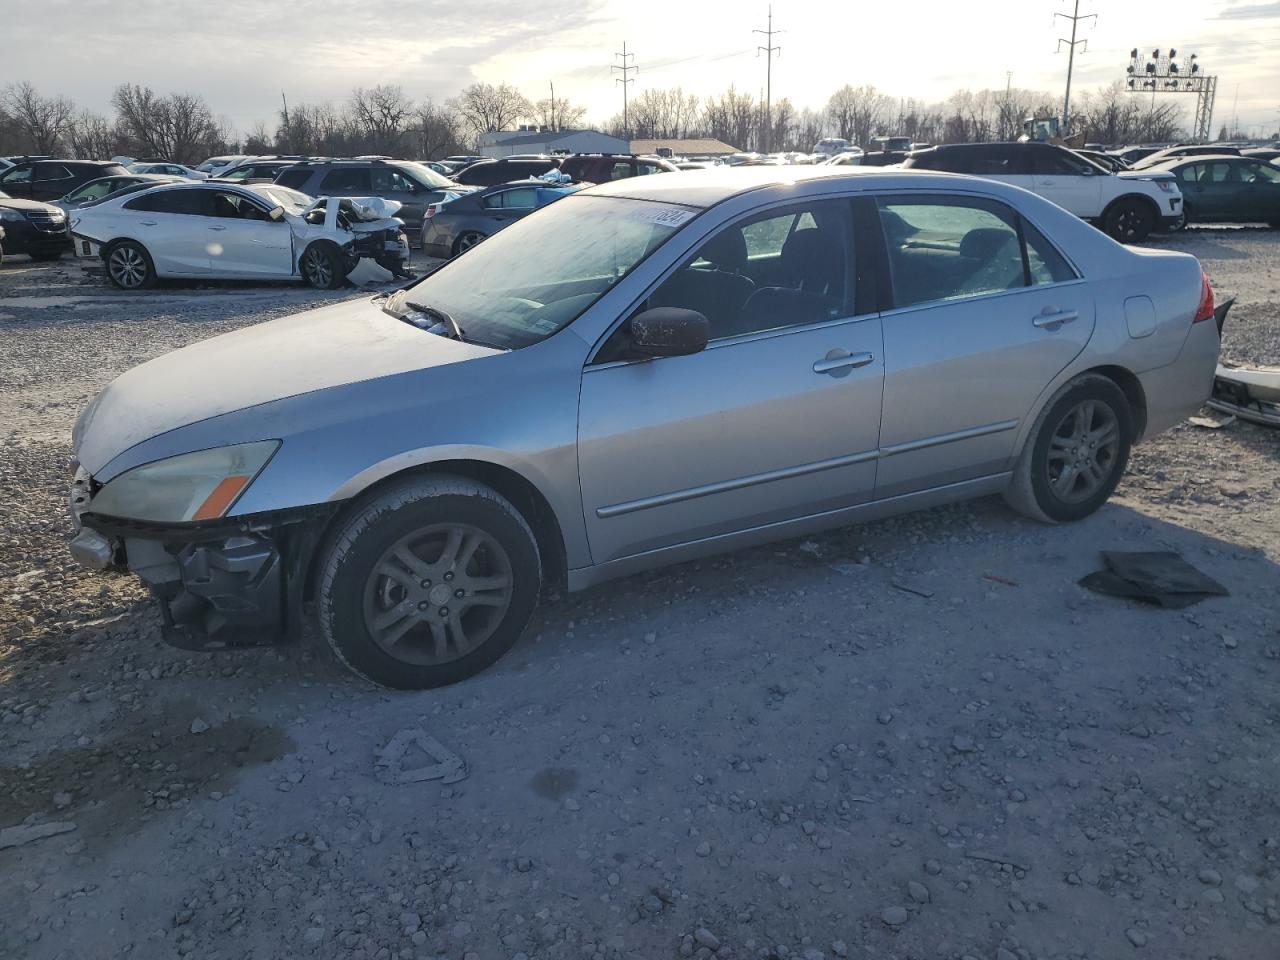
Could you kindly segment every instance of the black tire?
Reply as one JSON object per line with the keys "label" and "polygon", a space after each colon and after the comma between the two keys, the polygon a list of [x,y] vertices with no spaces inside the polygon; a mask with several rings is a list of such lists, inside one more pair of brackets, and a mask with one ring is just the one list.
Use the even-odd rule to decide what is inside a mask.
{"label": "black tire", "polygon": [[130,291],[149,288],[155,285],[157,279],[153,261],[144,247],[136,241],[124,240],[110,244],[103,253],[103,259],[109,281],[118,288]]}
{"label": "black tire", "polygon": [[[1126,395],[1110,378],[1097,374],[1086,374],[1065,385],[1045,406],[1035,422],[1015,467],[1005,499],[1014,509],[1034,519],[1049,523],[1080,520],[1098,510],[1114,492],[1126,467],[1134,432],[1133,417]],[[1093,404],[1089,432],[1097,435],[1108,422],[1114,425],[1114,443],[1102,444],[1100,435],[1095,446],[1074,445],[1077,434],[1071,429],[1078,411],[1086,404]]]}
{"label": "black tire", "polygon": [[308,285],[316,289],[338,289],[344,285],[349,270],[346,259],[339,248],[332,243],[317,242],[310,245],[304,252],[299,261],[300,273]]}
{"label": "black tire", "polygon": [[1111,206],[1105,214],[1103,223],[1105,232],[1114,239],[1122,243],[1140,243],[1148,237],[1155,225],[1156,218],[1148,203],[1136,199],[1121,199]]}
{"label": "black tire", "polygon": [[49,248],[39,249],[31,251],[29,255],[33,261],[46,262],[51,262],[61,259],[65,251],[60,247],[55,248]]}
{"label": "black tire", "polygon": [[[492,665],[519,639],[535,609],[541,588],[541,561],[535,536],[515,506],[489,487],[453,475],[429,475],[398,482],[357,505],[329,540],[317,582],[316,597],[320,631],[332,651],[349,669],[379,685],[401,689],[427,689],[460,682]],[[468,550],[472,537],[481,542]],[[457,544],[451,537],[460,530]]]}
{"label": "black tire", "polygon": [[1186,230],[1190,223],[1192,215],[1190,205],[1184,200],[1178,219],[1169,228],[1169,232],[1181,232]]}
{"label": "black tire", "polygon": [[478,231],[466,231],[459,236],[454,242],[452,250],[453,256],[457,256],[486,239],[486,235]]}

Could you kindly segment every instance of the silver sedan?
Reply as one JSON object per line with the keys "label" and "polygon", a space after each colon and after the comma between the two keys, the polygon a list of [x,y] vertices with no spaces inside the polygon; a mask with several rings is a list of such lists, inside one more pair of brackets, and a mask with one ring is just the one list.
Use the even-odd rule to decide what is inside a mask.
{"label": "silver sedan", "polygon": [[1077,521],[1098,509],[1117,487],[1132,445],[1191,415],[1209,395],[1220,346],[1208,280],[1190,255],[1123,247],[1046,200],[1000,182],[910,171],[765,167],[624,180],[579,192],[521,220],[414,285],[382,299],[356,299],[217,337],[143,364],[112,383],[82,415],[75,428],[74,553],[92,567],[126,567],[145,580],[163,608],[166,637],[185,647],[210,648],[295,637],[310,616],[336,655],[358,673],[391,687],[424,688],[459,681],[490,665],[516,642],[545,587],[583,588],[622,575],[719,551],[996,492],[1018,510],[1042,522]]}

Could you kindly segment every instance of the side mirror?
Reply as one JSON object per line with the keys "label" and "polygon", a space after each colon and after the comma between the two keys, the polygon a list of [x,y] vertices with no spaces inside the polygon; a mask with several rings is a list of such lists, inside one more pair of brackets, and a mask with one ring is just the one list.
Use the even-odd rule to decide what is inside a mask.
{"label": "side mirror", "polygon": [[271,221],[278,222],[282,220],[285,212],[283,206],[276,206],[269,212],[268,216]]}
{"label": "side mirror", "polygon": [[642,356],[652,358],[681,356],[694,354],[706,349],[709,337],[709,323],[707,317],[696,311],[674,307],[660,307],[646,310],[632,317],[629,322],[630,344],[634,352]]}

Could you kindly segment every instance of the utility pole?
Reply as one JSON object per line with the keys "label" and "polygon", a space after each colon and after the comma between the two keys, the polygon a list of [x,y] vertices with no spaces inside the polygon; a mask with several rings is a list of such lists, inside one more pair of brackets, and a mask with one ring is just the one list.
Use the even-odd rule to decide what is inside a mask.
{"label": "utility pole", "polygon": [[622,52],[614,54],[615,58],[621,58],[621,64],[613,64],[610,70],[621,72],[622,76],[614,80],[622,85],[624,106],[623,117],[623,130],[625,139],[631,141],[628,112],[628,85],[635,81],[628,75],[633,71],[638,72],[638,67],[630,64],[636,54],[627,52],[627,46],[624,40]]}
{"label": "utility pole", "polygon": [[763,52],[766,56],[766,88],[764,121],[762,125],[761,153],[769,153],[772,128],[771,95],[771,68],[772,60],[775,54],[780,54],[781,47],[773,44],[773,36],[785,31],[773,30],[771,5],[769,5],[767,19],[767,30],[754,29],[753,33],[765,35],[766,39],[766,46],[757,46],[757,58]]}
{"label": "utility pole", "polygon": [[1090,19],[1097,20],[1097,14],[1079,15],[1079,0],[1074,0],[1073,14],[1069,16],[1061,13],[1055,13],[1055,19],[1059,17],[1071,21],[1071,39],[1059,38],[1057,51],[1060,51],[1063,44],[1067,44],[1069,51],[1069,59],[1064,100],[1062,135],[1066,137],[1070,132],[1070,97],[1074,57],[1077,45],[1082,47],[1081,53],[1087,52],[1087,39],[1077,40],[1077,30],[1080,21]]}
{"label": "utility pole", "polygon": [[556,104],[554,89],[554,81],[550,81],[550,99],[549,124],[553,132],[558,130],[555,120]]}

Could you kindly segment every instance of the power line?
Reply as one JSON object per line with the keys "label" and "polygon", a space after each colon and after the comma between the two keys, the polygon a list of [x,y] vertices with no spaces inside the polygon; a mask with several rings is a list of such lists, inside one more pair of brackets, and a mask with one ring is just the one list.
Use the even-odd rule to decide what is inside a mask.
{"label": "power line", "polygon": [[779,34],[785,31],[773,30],[771,5],[768,6],[767,30],[754,29],[752,33],[763,34],[766,38],[766,46],[757,46],[757,58],[762,51],[766,56],[766,89],[764,122],[762,126],[762,148],[761,152],[768,153],[770,149],[771,130],[772,126],[771,95],[771,67],[774,54],[780,54],[781,47],[773,45],[773,38],[775,34]]}
{"label": "power line", "polygon": [[638,66],[631,65],[630,61],[634,59],[635,54],[627,52],[626,42],[624,40],[622,52],[614,54],[615,58],[621,58],[621,64],[615,64],[611,65],[611,71],[620,71],[623,76],[615,78],[615,84],[622,84],[624,105],[623,116],[623,132],[626,139],[630,140],[630,135],[628,113],[628,85],[634,82],[634,78],[629,77],[629,73],[633,71],[638,72]]}
{"label": "power line", "polygon": [[1069,58],[1064,101],[1062,132],[1064,136],[1070,133],[1070,95],[1075,52],[1077,45],[1082,47],[1081,53],[1087,52],[1087,39],[1077,40],[1077,31],[1080,21],[1092,19],[1096,22],[1097,14],[1079,15],[1079,0],[1074,0],[1073,14],[1069,16],[1062,13],[1055,13],[1055,20],[1060,17],[1071,22],[1071,39],[1059,38],[1057,51],[1061,50],[1063,44],[1067,44],[1069,51]]}

